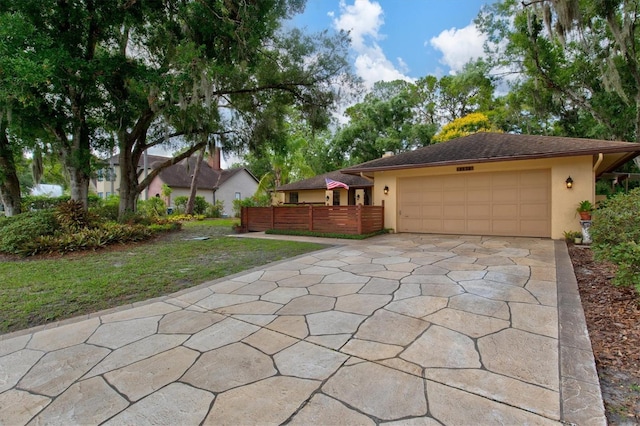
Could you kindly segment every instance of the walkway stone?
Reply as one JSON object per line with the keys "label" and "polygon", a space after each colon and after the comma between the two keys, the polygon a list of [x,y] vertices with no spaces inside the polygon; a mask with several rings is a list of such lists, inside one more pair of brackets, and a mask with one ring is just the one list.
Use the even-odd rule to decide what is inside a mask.
{"label": "walkway stone", "polygon": [[503,404],[499,404],[489,399],[485,398],[447,386],[427,381],[427,391],[431,415],[443,424],[450,425],[468,424],[487,425],[495,424],[510,425],[558,425],[555,421],[521,410]]}
{"label": "walkway stone", "polygon": [[300,378],[324,380],[334,373],[344,362],[348,356],[338,352],[324,348],[320,346],[305,342],[300,342],[285,349],[274,356],[274,360],[278,369],[281,374]]}
{"label": "walkway stone", "polygon": [[57,424],[98,424],[117,414],[130,404],[115,391],[100,377],[95,377],[90,379],[77,382],[55,400],[41,413],[34,420],[34,424],[48,424],[47,419],[56,419]]}
{"label": "walkway stone", "polygon": [[376,423],[367,416],[350,409],[338,401],[323,394],[316,394],[293,418],[289,425],[294,426],[304,426],[316,424],[336,425],[340,424],[358,426],[372,426]]}
{"label": "walkway stone", "polygon": [[[321,388],[323,392],[354,407],[363,412],[384,420],[394,420],[408,416],[423,416],[428,411],[423,382],[420,378],[372,363],[367,362],[351,366],[343,367]],[[355,382],[359,386],[354,386]]]}
{"label": "walkway stone", "polygon": [[218,395],[204,423],[206,425],[272,424],[280,424],[293,415],[303,403],[320,385],[319,381],[301,379],[292,377],[278,376],[222,393]]}
{"label": "walkway stone", "polygon": [[120,425],[124,424],[133,425],[191,425],[200,424],[207,414],[211,403],[214,399],[214,394],[179,383],[173,383],[141,400],[109,421],[104,425]]}
{"label": "walkway stone", "polygon": [[[423,335],[406,349],[399,357],[424,367],[441,368],[481,368],[480,357],[475,348],[473,340],[463,334],[434,325],[429,328]],[[442,342],[448,342],[443,345]]]}
{"label": "walkway stone", "polygon": [[18,383],[18,388],[40,394],[53,397],[59,395],[94,366],[109,353],[108,349],[85,344],[78,345],[48,353],[41,358]]}
{"label": "walkway stone", "polygon": [[184,375],[181,380],[197,388],[209,390],[215,393],[223,392],[229,389],[264,379],[274,375],[278,372],[273,366],[271,358],[258,350],[242,343],[235,343],[203,354]]}
{"label": "walkway stone", "polygon": [[[550,338],[512,329],[508,329],[489,336],[478,339],[478,345],[485,367],[491,371],[519,379],[526,382],[536,384],[557,391],[559,390],[557,340]],[[499,356],[504,353],[509,353],[509,362],[504,362]]]}
{"label": "walkway stone", "polygon": [[182,376],[193,363],[199,355],[198,352],[183,347],[179,347],[152,357],[129,365],[120,369],[109,372],[104,375],[105,379],[131,400],[136,401],[149,394],[175,381]]}

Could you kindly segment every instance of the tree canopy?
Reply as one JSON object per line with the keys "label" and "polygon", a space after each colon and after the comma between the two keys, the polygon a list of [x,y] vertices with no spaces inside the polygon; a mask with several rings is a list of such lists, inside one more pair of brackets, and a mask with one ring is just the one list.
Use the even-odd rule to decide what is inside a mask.
{"label": "tree canopy", "polygon": [[[296,105],[313,126],[327,125],[328,111],[337,99],[336,85],[352,84],[345,57],[348,37],[344,33],[308,35],[298,30],[283,31],[281,21],[304,9],[304,0],[176,1],[139,0],[54,2],[49,0],[25,0],[19,2],[0,0],[0,18],[8,27],[21,29],[2,35],[12,43],[2,43],[2,57],[18,59],[12,67],[0,67],[0,106],[21,114],[31,114],[50,139],[53,152],[59,152],[70,177],[72,198],[86,203],[91,167],[91,152],[109,152],[117,146],[122,174],[120,190],[121,212],[135,209],[136,197],[161,169],[175,163],[197,151],[212,139],[231,148],[258,147],[263,135],[279,129],[283,119],[280,113],[285,105]],[[188,148],[140,181],[138,163],[145,149],[171,142],[188,144]]]}

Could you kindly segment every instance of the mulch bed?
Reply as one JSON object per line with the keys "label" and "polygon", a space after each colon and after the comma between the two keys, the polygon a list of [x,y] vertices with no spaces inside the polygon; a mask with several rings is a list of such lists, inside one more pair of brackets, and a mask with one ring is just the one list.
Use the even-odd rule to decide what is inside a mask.
{"label": "mulch bed", "polygon": [[569,251],[574,267],[601,385],[608,423],[612,425],[629,425],[640,424],[640,297],[633,287],[616,287],[610,282],[615,273],[615,266],[607,263],[594,261],[592,251],[587,247],[575,246],[569,243]]}

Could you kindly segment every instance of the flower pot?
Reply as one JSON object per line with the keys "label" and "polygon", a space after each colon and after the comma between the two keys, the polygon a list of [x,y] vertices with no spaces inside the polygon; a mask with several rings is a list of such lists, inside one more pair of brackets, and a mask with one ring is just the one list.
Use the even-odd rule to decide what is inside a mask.
{"label": "flower pot", "polygon": [[575,238],[574,239],[574,243],[577,244],[582,244],[582,239],[583,238],[577,237]]}
{"label": "flower pot", "polygon": [[591,220],[591,213],[589,212],[579,212],[581,220]]}

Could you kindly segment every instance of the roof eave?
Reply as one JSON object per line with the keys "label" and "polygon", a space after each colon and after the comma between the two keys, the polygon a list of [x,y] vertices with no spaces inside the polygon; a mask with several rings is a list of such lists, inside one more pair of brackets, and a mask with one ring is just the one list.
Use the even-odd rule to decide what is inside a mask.
{"label": "roof eave", "polygon": [[504,157],[499,157],[455,160],[445,161],[430,163],[419,163],[374,167],[352,168],[341,169],[341,172],[347,174],[358,174],[368,172],[376,172],[398,170],[403,170],[415,168],[434,167],[468,164],[490,163],[492,162],[509,161],[528,160],[591,155],[595,155],[601,153],[611,153],[630,152],[624,157],[630,157],[626,161],[640,155],[640,143],[633,151],[629,152],[630,147],[613,147],[594,150],[595,149],[573,151],[569,151],[560,153],[536,154]]}

